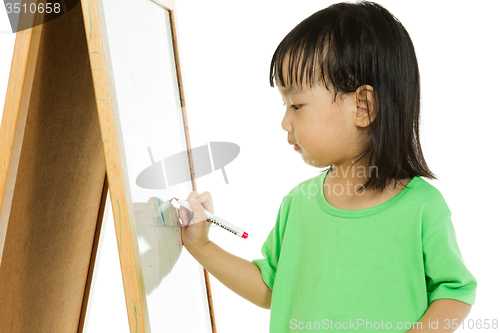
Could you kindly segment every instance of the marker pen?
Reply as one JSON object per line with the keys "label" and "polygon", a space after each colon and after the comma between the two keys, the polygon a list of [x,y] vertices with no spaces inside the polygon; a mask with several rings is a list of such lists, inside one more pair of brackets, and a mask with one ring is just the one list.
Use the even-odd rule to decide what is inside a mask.
{"label": "marker pen", "polygon": [[[207,221],[219,226],[236,235],[245,239],[248,237],[248,233],[245,232],[241,229],[220,218],[205,210],[206,217]],[[173,198],[178,201],[180,205],[181,205],[192,212],[193,212],[188,202],[184,200],[176,198]]]}

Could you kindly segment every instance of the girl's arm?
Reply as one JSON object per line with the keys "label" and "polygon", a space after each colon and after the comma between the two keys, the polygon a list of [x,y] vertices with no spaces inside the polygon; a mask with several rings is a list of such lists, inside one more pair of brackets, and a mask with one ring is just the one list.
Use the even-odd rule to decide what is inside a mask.
{"label": "girl's arm", "polygon": [[[272,291],[262,279],[260,270],[254,263],[234,255],[224,250],[209,240],[208,234],[210,223],[206,221],[206,216],[203,209],[213,213],[213,201],[209,192],[205,192],[200,195],[194,190],[188,197],[188,201],[194,213],[189,212],[186,208],[180,207],[179,212],[179,216],[185,226],[181,230],[182,241],[184,246],[197,261],[211,274],[230,289],[242,297],[263,308],[270,309]],[[194,198],[197,202],[191,202]]]}
{"label": "girl's arm", "polygon": [[425,333],[429,332],[438,333],[449,333],[453,332],[458,328],[468,315],[471,310],[472,305],[453,299],[437,299],[432,302],[418,323],[414,325],[412,329],[408,330],[407,333]]}
{"label": "girl's arm", "polygon": [[242,297],[262,308],[270,309],[272,291],[262,279],[260,270],[254,263],[234,255],[224,250],[214,243],[209,240],[204,246],[192,247],[187,248],[193,257],[209,272],[227,287]]}

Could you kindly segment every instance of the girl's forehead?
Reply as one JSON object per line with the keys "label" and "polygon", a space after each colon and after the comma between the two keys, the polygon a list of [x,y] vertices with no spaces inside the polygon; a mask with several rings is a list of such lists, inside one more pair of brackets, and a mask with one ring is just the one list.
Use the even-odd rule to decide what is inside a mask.
{"label": "girl's forehead", "polygon": [[279,83],[277,84],[278,88],[282,94],[296,94],[303,93],[304,91],[304,87],[300,87],[296,84],[283,85]]}

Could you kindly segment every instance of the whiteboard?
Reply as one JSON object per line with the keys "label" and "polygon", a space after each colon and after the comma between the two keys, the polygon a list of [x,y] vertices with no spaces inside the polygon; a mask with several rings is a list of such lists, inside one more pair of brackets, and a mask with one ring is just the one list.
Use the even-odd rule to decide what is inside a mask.
{"label": "whiteboard", "polygon": [[[148,0],[104,0],[101,5],[103,12],[99,17],[104,18],[109,46],[109,58],[113,75],[111,94],[116,93],[117,108],[114,112],[118,126],[117,131],[125,152],[124,178],[127,195],[134,204],[129,209],[139,245],[140,259],[142,270],[139,280],[143,280],[147,303],[144,308],[148,315],[151,332],[212,332],[203,269],[181,245],[180,226],[175,208],[167,201],[173,197],[186,198],[193,188],[190,181],[170,186],[160,178],[161,174],[165,174],[162,160],[175,154],[186,155],[179,163],[189,174],[189,169],[174,55],[169,11]],[[146,187],[137,185],[137,176],[153,165],[157,166],[158,176],[151,179],[158,184]],[[117,241],[120,248],[120,233],[117,229]]]}

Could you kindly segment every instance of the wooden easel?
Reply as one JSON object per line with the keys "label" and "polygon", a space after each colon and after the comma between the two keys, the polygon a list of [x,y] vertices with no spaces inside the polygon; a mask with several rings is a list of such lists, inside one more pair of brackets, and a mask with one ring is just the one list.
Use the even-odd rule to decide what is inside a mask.
{"label": "wooden easel", "polygon": [[[82,0],[81,4],[57,19],[17,33],[16,41],[0,135],[0,318],[0,333],[35,332],[82,332],[108,188],[111,197],[116,230],[121,229],[120,259],[130,332],[149,332],[143,282],[140,275],[140,265],[135,259],[138,248],[129,216],[129,208],[123,181],[122,161],[124,157],[119,144],[113,111],[116,105],[108,84],[100,80],[93,80],[92,68],[101,68],[104,76],[108,77],[103,40],[106,36],[99,23],[97,0]],[[216,332],[207,271],[205,273],[212,329]],[[183,114],[187,147],[191,149],[184,105]],[[176,60],[181,103],[184,102],[180,71]],[[190,162],[193,189],[196,190],[192,159]],[[22,20],[36,20],[35,16],[27,15]]]}

